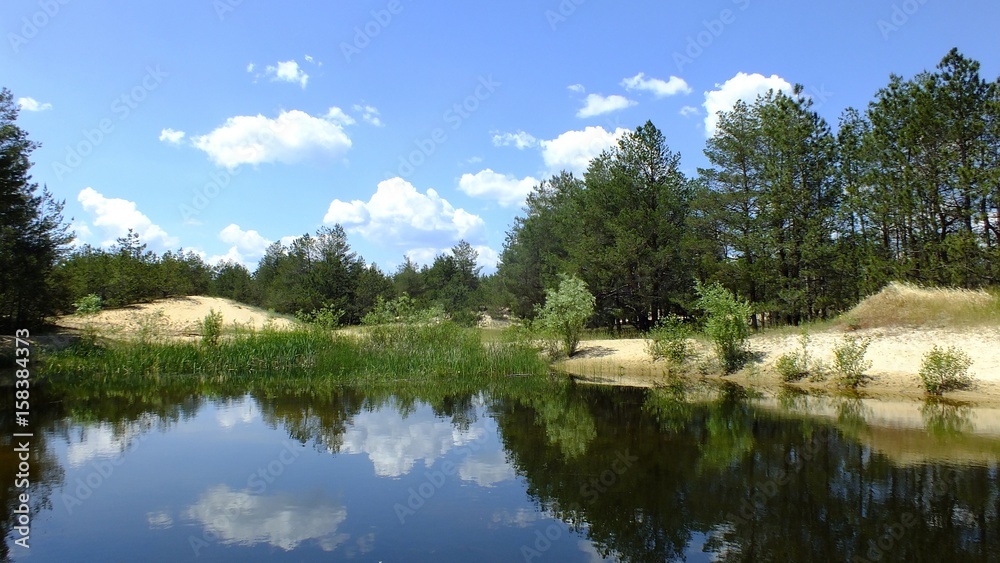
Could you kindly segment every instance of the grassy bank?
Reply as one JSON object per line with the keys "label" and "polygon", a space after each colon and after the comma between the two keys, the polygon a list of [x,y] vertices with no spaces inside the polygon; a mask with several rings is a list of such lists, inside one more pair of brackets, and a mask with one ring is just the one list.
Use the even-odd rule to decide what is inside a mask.
{"label": "grassy bank", "polygon": [[534,349],[524,344],[499,342],[483,343],[478,331],[443,322],[439,324],[374,326],[356,334],[343,334],[318,329],[300,328],[292,330],[241,330],[226,334],[214,345],[198,342],[144,337],[128,340],[113,340],[90,334],[63,351],[47,353],[41,357],[40,374],[48,383],[60,385],[84,385],[129,382],[138,385],[162,386],[182,381],[218,384],[278,381],[309,381],[332,384],[365,382],[370,383],[441,378],[460,378],[472,381],[485,381],[514,374],[546,374],[549,368]]}

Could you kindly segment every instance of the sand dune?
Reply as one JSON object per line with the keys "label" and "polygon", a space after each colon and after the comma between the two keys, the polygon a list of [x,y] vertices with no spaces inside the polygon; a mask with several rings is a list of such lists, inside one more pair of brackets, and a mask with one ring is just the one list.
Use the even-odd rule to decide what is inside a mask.
{"label": "sand dune", "polygon": [[269,323],[276,328],[285,328],[296,325],[294,321],[271,314],[266,311],[227,299],[214,297],[192,296],[164,299],[145,304],[137,304],[122,308],[102,311],[96,314],[83,316],[71,315],[59,318],[56,324],[66,328],[81,329],[87,326],[95,327],[104,334],[128,336],[141,329],[143,325],[157,323],[165,336],[196,336],[200,334],[199,323],[213,310],[222,314],[225,326],[230,327],[235,323],[260,329]]}

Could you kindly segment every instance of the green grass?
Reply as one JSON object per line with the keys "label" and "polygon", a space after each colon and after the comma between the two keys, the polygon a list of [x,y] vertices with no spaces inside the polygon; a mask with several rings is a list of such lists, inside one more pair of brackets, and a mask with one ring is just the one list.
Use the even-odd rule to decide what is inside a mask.
{"label": "green grass", "polygon": [[478,332],[446,323],[423,325],[386,325],[370,327],[358,335],[341,334],[316,329],[274,330],[240,330],[221,338],[216,346],[207,346],[200,343],[161,339],[119,341],[89,338],[64,351],[45,354],[40,359],[40,374],[44,380],[61,386],[126,383],[141,387],[146,386],[209,384],[253,385],[286,382],[323,386],[347,383],[389,383],[408,380],[459,379],[481,382],[514,374],[546,374],[549,368],[532,347],[515,343],[483,343]]}

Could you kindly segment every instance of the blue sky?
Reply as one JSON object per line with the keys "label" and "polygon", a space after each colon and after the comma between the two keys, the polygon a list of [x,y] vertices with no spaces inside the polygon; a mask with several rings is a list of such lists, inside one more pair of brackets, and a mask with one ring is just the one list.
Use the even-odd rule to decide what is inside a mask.
{"label": "blue sky", "polygon": [[531,186],[564,168],[581,172],[590,158],[648,119],[661,129],[689,175],[707,163],[702,152],[714,113],[765,90],[802,83],[825,119],[835,124],[844,107],[864,107],[894,73],[907,77],[934,67],[952,46],[982,63],[984,78],[1000,77],[996,32],[1000,3],[983,0],[950,3],[938,0],[811,2],[574,0],[438,3],[397,0],[275,3],[258,0],[182,0],[167,2],[7,0],[0,7],[5,44],[0,46],[0,81],[23,106],[19,122],[42,147],[34,153],[33,177],[63,200],[81,242],[105,245],[134,227],[153,250],[191,248],[210,260],[233,259],[254,266],[268,244],[340,222],[347,230],[352,248],[390,272],[408,255],[423,264],[464,238],[479,249],[481,262],[491,271],[509,228]]}

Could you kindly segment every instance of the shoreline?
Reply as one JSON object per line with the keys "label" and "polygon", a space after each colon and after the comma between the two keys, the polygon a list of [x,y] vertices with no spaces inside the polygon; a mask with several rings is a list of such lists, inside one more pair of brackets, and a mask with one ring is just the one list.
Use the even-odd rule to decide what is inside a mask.
{"label": "shoreline", "polygon": [[[872,361],[867,384],[855,390],[839,387],[833,374],[826,381],[812,382],[807,379],[792,383],[783,382],[774,369],[774,363],[782,354],[801,352],[800,335],[786,332],[757,334],[750,338],[750,347],[758,359],[734,374],[698,373],[697,360],[690,361],[680,378],[692,381],[730,382],[773,396],[791,390],[814,396],[841,396],[890,401],[924,402],[929,399],[977,407],[1000,409],[1000,327],[945,328],[887,327],[846,332],[836,329],[828,329],[809,334],[809,356],[832,367],[834,346],[847,334],[873,338],[865,358]],[[670,379],[664,359],[654,362],[646,351],[647,339],[583,340],[577,354],[554,364],[555,368],[585,383],[642,387],[664,386]],[[970,372],[976,381],[970,390],[948,392],[937,399],[926,394],[918,374],[921,357],[935,345],[960,347],[974,360]],[[694,341],[694,351],[700,359],[711,358],[713,354],[707,342]]]}

